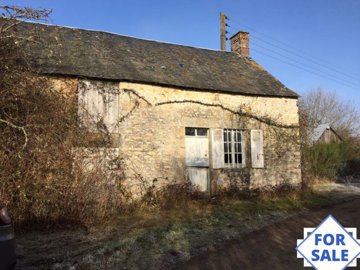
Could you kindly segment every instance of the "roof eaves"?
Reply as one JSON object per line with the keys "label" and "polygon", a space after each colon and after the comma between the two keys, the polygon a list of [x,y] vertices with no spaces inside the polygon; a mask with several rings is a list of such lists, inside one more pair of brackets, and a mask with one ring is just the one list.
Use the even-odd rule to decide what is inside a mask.
{"label": "roof eaves", "polygon": [[42,72],[42,74],[53,76],[73,77],[85,79],[96,80],[108,81],[115,82],[126,82],[133,83],[144,84],[163,87],[172,87],[181,90],[188,90],[204,92],[223,93],[235,95],[248,96],[257,96],[273,98],[282,98],[299,99],[296,93],[293,95],[276,95],[252,93],[247,93],[240,89],[236,89],[232,90],[228,89],[201,88],[190,87],[186,86],[171,84],[162,83],[151,81],[134,80],[126,79],[118,79],[102,77],[96,77],[77,75],[79,74],[60,73]]}

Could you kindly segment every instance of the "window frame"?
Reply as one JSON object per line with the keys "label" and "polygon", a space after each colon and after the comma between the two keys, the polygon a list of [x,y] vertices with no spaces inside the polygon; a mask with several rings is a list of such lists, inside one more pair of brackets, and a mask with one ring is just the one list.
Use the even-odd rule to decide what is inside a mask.
{"label": "window frame", "polygon": [[236,169],[245,167],[245,162],[244,139],[244,134],[243,130],[239,129],[223,129],[223,138],[224,152],[223,156],[224,162],[224,168]]}
{"label": "window frame", "polygon": [[[191,127],[185,127],[185,136],[188,137],[208,137],[209,135],[209,128],[192,127]],[[188,135],[187,132],[188,129],[194,129],[194,135]],[[206,130],[206,135],[200,135],[198,134],[198,130]]]}

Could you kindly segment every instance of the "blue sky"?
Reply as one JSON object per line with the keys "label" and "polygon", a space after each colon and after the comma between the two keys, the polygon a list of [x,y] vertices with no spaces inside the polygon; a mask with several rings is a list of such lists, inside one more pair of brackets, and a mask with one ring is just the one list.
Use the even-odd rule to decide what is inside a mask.
{"label": "blue sky", "polygon": [[352,0],[222,0],[151,0],[104,0],[100,1],[70,0],[20,0],[16,1],[1,1],[8,4],[23,5],[54,9],[49,23],[75,27],[108,31],[143,38],[219,50],[219,11],[225,12],[229,19],[229,36],[239,30],[250,31],[251,47],[251,56],[288,87],[301,94],[320,87],[326,90],[335,91],[346,101],[351,101],[360,109],[360,0]]}

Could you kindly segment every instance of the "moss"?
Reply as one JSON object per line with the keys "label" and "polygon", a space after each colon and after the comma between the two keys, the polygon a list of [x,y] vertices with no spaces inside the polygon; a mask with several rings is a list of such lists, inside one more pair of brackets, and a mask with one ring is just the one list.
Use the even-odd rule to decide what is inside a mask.
{"label": "moss", "polygon": [[272,76],[256,63],[239,57],[233,53],[196,48],[192,47],[145,40],[98,31],[93,31],[49,25],[44,25],[22,22],[18,27],[18,34],[27,37],[35,35],[40,42],[28,42],[24,48],[34,65],[47,74],[67,75],[111,80],[122,81],[127,81],[202,90],[230,92],[241,94],[298,98],[297,94],[290,90],[286,89],[282,83]]}

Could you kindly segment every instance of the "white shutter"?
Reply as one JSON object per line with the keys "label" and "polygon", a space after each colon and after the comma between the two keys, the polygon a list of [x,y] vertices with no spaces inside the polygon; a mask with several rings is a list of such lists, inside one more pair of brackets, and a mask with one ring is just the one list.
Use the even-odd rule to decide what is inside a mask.
{"label": "white shutter", "polygon": [[97,126],[96,123],[100,121],[104,116],[104,103],[102,97],[101,89],[98,89],[95,84],[88,81],[87,80],[86,85],[87,87],[84,92],[86,97],[86,103],[85,108],[87,111],[89,124],[91,129],[95,129],[92,131],[96,131]]}
{"label": "white shutter", "polygon": [[241,131],[241,145],[242,161],[242,168],[245,168],[246,166],[246,150],[245,146],[246,142],[245,133],[244,131]]}
{"label": "white shutter", "polygon": [[224,139],[223,130],[221,129],[211,129],[212,149],[212,165],[213,169],[224,168]]}
{"label": "white shutter", "polygon": [[98,132],[97,123],[102,120],[110,134],[118,132],[119,108],[118,93],[117,84],[109,83],[105,83],[86,80],[80,80],[78,87],[78,113],[81,124],[93,132]]}
{"label": "white shutter", "polygon": [[99,98],[97,91],[94,91],[94,88],[90,81],[84,80],[80,80],[78,86],[78,113],[81,125],[87,128],[92,132],[96,132],[96,124],[99,120],[99,115],[102,110],[103,112],[102,103]]}
{"label": "white shutter", "polygon": [[85,125],[86,119],[86,109],[85,109],[87,101],[86,98],[86,87],[82,81],[79,81],[78,86],[78,115],[80,122],[81,125]]}
{"label": "white shutter", "polygon": [[109,88],[105,88],[106,94],[106,98],[107,100],[104,105],[104,123],[110,133],[116,133],[118,132],[119,120],[119,95],[118,88],[110,87]]}
{"label": "white shutter", "polygon": [[252,167],[255,168],[263,168],[264,166],[263,144],[263,131],[261,130],[251,130],[251,151]]}

